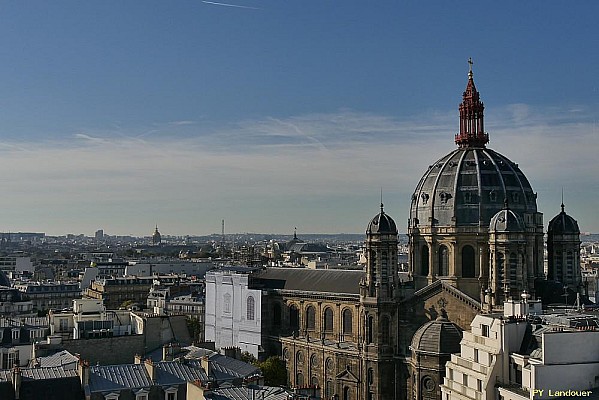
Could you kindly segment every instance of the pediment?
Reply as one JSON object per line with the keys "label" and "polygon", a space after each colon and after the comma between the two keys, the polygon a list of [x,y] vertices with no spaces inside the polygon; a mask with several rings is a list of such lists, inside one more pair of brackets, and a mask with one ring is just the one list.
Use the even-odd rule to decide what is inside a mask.
{"label": "pediment", "polygon": [[357,383],[360,381],[359,380],[350,370],[346,369],[337,375],[336,378],[337,380],[341,380],[349,382]]}
{"label": "pediment", "polygon": [[438,280],[433,283],[415,292],[413,296],[405,300],[404,301],[405,305],[420,303],[440,294],[444,293],[458,300],[467,305],[471,308],[478,311],[482,309],[481,303],[453,286],[441,280]]}

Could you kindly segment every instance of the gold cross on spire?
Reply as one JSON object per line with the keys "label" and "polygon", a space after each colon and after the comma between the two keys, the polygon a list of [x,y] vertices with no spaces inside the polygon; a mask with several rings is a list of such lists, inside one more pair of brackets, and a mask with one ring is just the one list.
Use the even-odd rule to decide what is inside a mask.
{"label": "gold cross on spire", "polygon": [[470,56],[468,60],[469,68],[469,74],[468,74],[471,78],[473,74],[472,68],[473,62],[471,57]]}

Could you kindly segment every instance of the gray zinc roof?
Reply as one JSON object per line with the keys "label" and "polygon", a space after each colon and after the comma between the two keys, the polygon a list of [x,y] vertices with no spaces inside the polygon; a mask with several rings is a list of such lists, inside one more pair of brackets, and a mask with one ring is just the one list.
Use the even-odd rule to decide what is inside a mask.
{"label": "gray zinc roof", "polygon": [[73,377],[78,377],[77,371],[72,369],[70,370],[66,370],[61,367],[47,367],[45,368],[29,368],[21,370],[21,374],[24,379],[40,380],[47,379],[53,379]]}
{"label": "gray zinc roof", "polygon": [[160,385],[172,385],[199,380],[206,383],[209,379],[202,369],[196,366],[188,365],[188,363],[175,361],[168,361],[166,362],[160,362],[154,364],[157,369],[156,374],[156,382]]}
{"label": "gray zinc roof", "polygon": [[269,289],[279,289],[303,291],[359,295],[359,284],[364,275],[363,271],[349,270],[316,269],[296,268],[282,268],[272,267],[255,273],[254,276],[253,286],[262,287]]}
{"label": "gray zinc roof", "polygon": [[277,387],[257,386],[252,386],[248,387],[240,387],[222,388],[214,390],[210,395],[206,395],[208,399],[217,400],[252,400],[256,399],[273,400],[287,400],[289,394],[286,390]]}
{"label": "gray zinc roof", "polygon": [[261,374],[260,369],[251,364],[229,357],[218,354],[214,354],[209,358],[215,368],[220,372],[235,376],[242,378],[248,378],[253,376],[257,374]]}
{"label": "gray zinc roof", "polygon": [[140,364],[125,364],[121,365],[97,366],[90,367],[90,379],[89,384],[91,392],[119,390],[126,388],[136,389],[137,388],[148,388],[152,386],[152,382],[148,374],[144,365]]}
{"label": "gray zinc roof", "polygon": [[58,367],[67,365],[77,363],[78,361],[77,357],[76,357],[66,350],[63,350],[52,355],[44,357],[40,357],[37,359],[39,363],[40,367]]}

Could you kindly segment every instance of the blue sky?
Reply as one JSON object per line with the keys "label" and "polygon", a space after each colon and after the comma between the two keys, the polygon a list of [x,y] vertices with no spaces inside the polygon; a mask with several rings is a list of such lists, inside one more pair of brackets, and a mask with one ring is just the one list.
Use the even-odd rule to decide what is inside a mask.
{"label": "blue sky", "polygon": [[201,234],[217,232],[224,217],[229,232],[300,232],[362,232],[371,217],[377,212],[381,186],[387,210],[405,230],[411,193],[428,165],[454,148],[453,138],[458,126],[457,108],[466,83],[468,56],[474,59],[475,80],[486,107],[486,128],[492,138],[489,146],[518,163],[538,193],[538,204],[547,221],[558,212],[563,186],[567,211],[579,220],[582,231],[599,232],[597,157],[599,102],[599,54],[597,50],[599,3],[594,1],[564,2],[552,1],[504,2],[267,0],[212,2],[198,0],[88,1],[0,1],[0,166],[3,170],[0,231],[43,231],[49,234],[91,233],[100,228],[111,234],[150,234],[157,223],[163,234]]}

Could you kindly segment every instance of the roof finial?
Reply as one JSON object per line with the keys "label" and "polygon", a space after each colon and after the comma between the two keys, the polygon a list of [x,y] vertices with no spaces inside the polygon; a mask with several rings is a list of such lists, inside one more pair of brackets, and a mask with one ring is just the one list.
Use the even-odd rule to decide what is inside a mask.
{"label": "roof finial", "polygon": [[561,212],[564,213],[565,206],[564,205],[564,190],[562,186],[561,197]]}
{"label": "roof finial", "polygon": [[380,202],[381,214],[383,211],[383,190],[381,186],[380,193]]}
{"label": "roof finial", "polygon": [[468,75],[470,79],[471,78],[473,77],[473,69],[472,71],[473,62],[471,57],[470,56],[468,60],[469,67],[469,71]]}
{"label": "roof finial", "polygon": [[473,63],[471,56],[468,60],[469,67],[468,78],[466,89],[463,93],[463,100],[459,107],[460,117],[460,126],[459,133],[455,135],[455,142],[460,148],[475,147],[484,147],[489,141],[488,135],[484,130],[484,104],[480,99],[480,95],[477,90],[473,78],[473,73],[472,69]]}
{"label": "roof finial", "polygon": [[297,227],[294,227],[294,239],[297,239]]}
{"label": "roof finial", "polygon": [[504,199],[504,209],[507,210],[509,209],[509,205],[508,198],[507,195]]}

